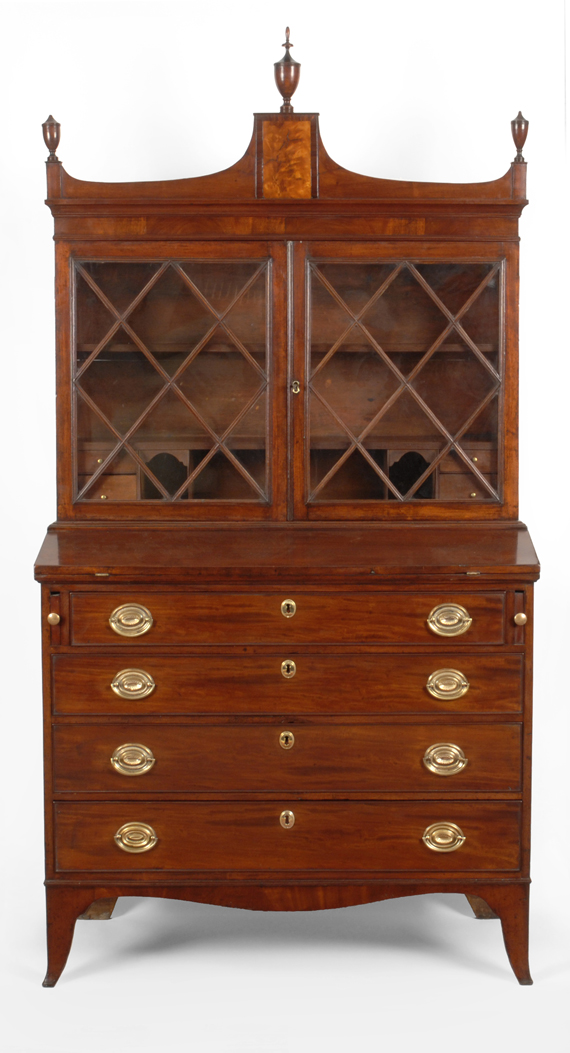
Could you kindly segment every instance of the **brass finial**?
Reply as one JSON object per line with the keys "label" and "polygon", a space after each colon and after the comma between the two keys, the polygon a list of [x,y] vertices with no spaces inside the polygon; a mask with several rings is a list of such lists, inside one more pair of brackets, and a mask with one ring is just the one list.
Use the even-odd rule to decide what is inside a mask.
{"label": "brass finial", "polygon": [[517,117],[511,121],[511,128],[514,142],[517,149],[517,153],[513,163],[524,163],[524,158],[522,154],[522,150],[526,140],[528,132],[529,122],[523,116],[520,109]]}
{"label": "brass finial", "polygon": [[61,126],[54,118],[51,114],[42,125],[44,141],[50,152],[48,158],[48,162],[57,162],[56,152],[60,141],[60,130]]}
{"label": "brass finial", "polygon": [[301,64],[293,59],[290,54],[290,49],[293,45],[290,42],[290,29],[286,26],[286,42],[282,45],[286,50],[285,54],[279,62],[274,63],[274,69],[276,85],[283,98],[283,103],[280,109],[280,113],[293,113],[293,108],[291,105],[291,98],[297,88],[299,81]]}

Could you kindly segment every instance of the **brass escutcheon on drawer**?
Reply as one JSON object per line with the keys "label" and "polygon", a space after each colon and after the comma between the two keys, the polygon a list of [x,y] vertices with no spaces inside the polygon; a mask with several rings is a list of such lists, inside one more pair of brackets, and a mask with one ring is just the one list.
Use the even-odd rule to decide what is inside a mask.
{"label": "brass escutcheon on drawer", "polygon": [[156,685],[153,677],[144,670],[133,668],[128,668],[118,672],[114,678],[110,686],[117,695],[125,699],[140,699],[148,697],[154,690]]}
{"label": "brass escutcheon on drawer", "polygon": [[290,599],[285,599],[281,604],[281,611],[282,615],[286,618],[290,618],[294,616],[296,612],[296,602]]}
{"label": "brass escutcheon on drawer", "polygon": [[447,776],[451,776],[456,774],[463,770],[467,765],[468,761],[462,749],[454,743],[447,743],[436,743],[429,747],[426,751],[423,758],[423,763],[428,770],[436,775]]}
{"label": "brass escutcheon on drawer", "polygon": [[293,678],[295,675],[297,670],[296,663],[292,660],[284,660],[281,664],[281,672],[284,677],[288,679]]}
{"label": "brass escutcheon on drawer", "polygon": [[292,731],[285,730],[280,733],[279,738],[279,745],[285,750],[289,750],[294,746],[295,742],[295,737]]}
{"label": "brass escutcheon on drawer", "polygon": [[279,820],[281,826],[285,829],[290,829],[294,826],[295,822],[295,816],[292,810],[284,810],[280,815]]}
{"label": "brass escutcheon on drawer", "polygon": [[116,748],[110,759],[113,768],[119,773],[126,776],[138,776],[146,773],[155,765],[155,758],[151,750],[147,747],[138,743],[126,743]]}
{"label": "brass escutcheon on drawer", "polygon": [[434,851],[445,853],[456,851],[464,844],[466,838],[461,829],[458,825],[452,822],[441,821],[432,824],[426,828],[422,836],[422,840],[427,847]]}
{"label": "brass escutcheon on drawer", "polygon": [[147,608],[140,604],[124,604],[116,608],[112,613],[109,619],[109,623],[114,632],[122,636],[129,637],[134,637],[142,635],[149,631],[153,624],[153,618],[151,613]]}
{"label": "brass escutcheon on drawer", "polygon": [[426,687],[429,693],[434,697],[441,700],[452,700],[457,699],[466,694],[470,686],[469,682],[465,676],[461,671],[449,668],[445,668],[434,671],[427,680]]}
{"label": "brass escutcheon on drawer", "polygon": [[114,840],[118,847],[124,851],[133,854],[146,852],[154,847],[158,840],[157,834],[151,826],[147,824],[139,822],[129,822],[122,825],[117,831],[114,836]]}
{"label": "brass escutcheon on drawer", "polygon": [[462,605],[451,603],[441,604],[432,609],[427,619],[427,624],[431,631],[440,636],[457,636],[466,632],[470,627],[472,623],[472,619],[467,610]]}

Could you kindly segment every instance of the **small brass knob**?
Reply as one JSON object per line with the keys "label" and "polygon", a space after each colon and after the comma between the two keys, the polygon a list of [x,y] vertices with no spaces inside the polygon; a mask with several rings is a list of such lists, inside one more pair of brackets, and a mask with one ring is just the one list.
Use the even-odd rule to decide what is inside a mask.
{"label": "small brass knob", "polygon": [[54,626],[59,624],[61,620],[60,614],[52,612],[47,615],[47,621],[50,626]]}
{"label": "small brass knob", "polygon": [[158,840],[156,833],[151,826],[140,822],[129,822],[122,825],[117,831],[114,836],[114,840],[118,847],[124,851],[133,854],[146,852],[154,847]]}
{"label": "small brass knob", "polygon": [[290,618],[294,616],[296,612],[296,605],[295,601],[289,599],[285,599],[281,604],[281,611],[282,615],[286,618]]}
{"label": "small brass knob", "polygon": [[467,765],[468,761],[462,749],[458,746],[452,743],[436,743],[429,747],[426,751],[423,758],[423,763],[428,770],[437,775],[446,776],[451,776],[456,774],[463,770]]}
{"label": "small brass knob", "polygon": [[153,618],[151,613],[147,608],[140,604],[123,604],[114,610],[109,619],[109,623],[114,632],[122,636],[129,637],[134,637],[142,635],[149,631],[153,624]]}
{"label": "small brass knob", "polygon": [[296,673],[296,663],[292,660],[284,660],[281,665],[281,672],[284,677],[288,679],[293,678]]}
{"label": "small brass knob", "polygon": [[284,810],[281,814],[279,819],[281,826],[285,829],[290,829],[294,826],[295,822],[295,816],[292,810]]}
{"label": "small brass knob", "polygon": [[116,748],[110,759],[112,765],[115,770],[122,775],[129,776],[139,776],[149,771],[155,765],[155,758],[151,750],[147,747],[138,743],[126,743]]}
{"label": "small brass knob", "polygon": [[132,668],[122,670],[116,674],[110,686],[116,694],[125,699],[140,699],[148,697],[154,690],[156,685],[152,676],[143,670]]}
{"label": "small brass knob", "polygon": [[459,604],[448,603],[446,604],[441,604],[432,609],[427,619],[427,624],[431,631],[440,636],[457,636],[466,632],[470,627],[472,623],[472,619],[467,610]]}
{"label": "small brass knob", "polygon": [[279,744],[284,750],[288,750],[292,748],[295,742],[295,738],[294,733],[288,730],[280,732],[279,739]]}
{"label": "small brass knob", "polygon": [[466,838],[459,826],[451,822],[437,822],[427,827],[422,836],[422,840],[427,847],[434,851],[446,853],[455,851],[461,847],[465,842]]}
{"label": "small brass knob", "polygon": [[527,624],[528,619],[526,613],[520,612],[514,615],[514,621],[515,625],[519,626],[523,626]]}
{"label": "small brass knob", "polygon": [[449,668],[444,668],[433,672],[429,677],[426,684],[426,688],[431,695],[438,699],[447,701],[459,698],[466,694],[470,686],[469,682],[463,673],[457,670]]}

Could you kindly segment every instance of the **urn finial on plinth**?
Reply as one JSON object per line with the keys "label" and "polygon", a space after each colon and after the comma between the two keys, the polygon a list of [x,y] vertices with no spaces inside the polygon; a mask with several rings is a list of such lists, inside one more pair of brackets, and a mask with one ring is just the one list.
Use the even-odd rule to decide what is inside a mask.
{"label": "urn finial on plinth", "polygon": [[301,64],[293,59],[290,54],[290,49],[293,45],[289,41],[290,31],[289,26],[286,29],[286,40],[283,45],[286,50],[285,54],[279,62],[274,63],[274,71],[276,84],[279,91],[283,98],[283,103],[280,109],[280,113],[293,113],[293,108],[291,104],[291,98],[297,88],[299,81]]}
{"label": "urn finial on plinth", "polygon": [[514,163],[524,163],[524,158],[522,154],[522,150],[526,140],[528,132],[529,122],[523,116],[520,109],[517,117],[511,121],[511,126],[513,138],[517,151]]}
{"label": "urn finial on plinth", "polygon": [[49,151],[48,162],[55,162],[58,160],[56,154],[60,139],[60,130],[61,126],[54,118],[51,114],[42,125],[44,141]]}

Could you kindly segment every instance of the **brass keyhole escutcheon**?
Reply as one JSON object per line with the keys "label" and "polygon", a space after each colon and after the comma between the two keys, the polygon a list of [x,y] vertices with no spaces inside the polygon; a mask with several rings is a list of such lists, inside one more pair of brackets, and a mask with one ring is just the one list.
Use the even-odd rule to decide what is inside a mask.
{"label": "brass keyhole escutcheon", "polygon": [[295,822],[295,816],[292,810],[284,810],[281,814],[279,819],[281,826],[285,829],[290,829],[294,826]]}
{"label": "brass keyhole escutcheon", "polygon": [[282,615],[286,618],[291,618],[295,615],[296,611],[296,602],[290,599],[285,599],[281,604],[281,611]]}
{"label": "brass keyhole escutcheon", "polygon": [[292,748],[295,742],[295,738],[294,733],[288,730],[280,732],[279,739],[279,744],[284,750],[288,750]]}
{"label": "brass keyhole escutcheon", "polygon": [[296,395],[300,393],[301,388],[300,386],[300,382],[297,380],[293,380],[291,384],[291,392]]}
{"label": "brass keyhole escutcheon", "polygon": [[284,660],[281,665],[281,672],[283,676],[288,679],[293,678],[296,673],[296,663],[292,660]]}

